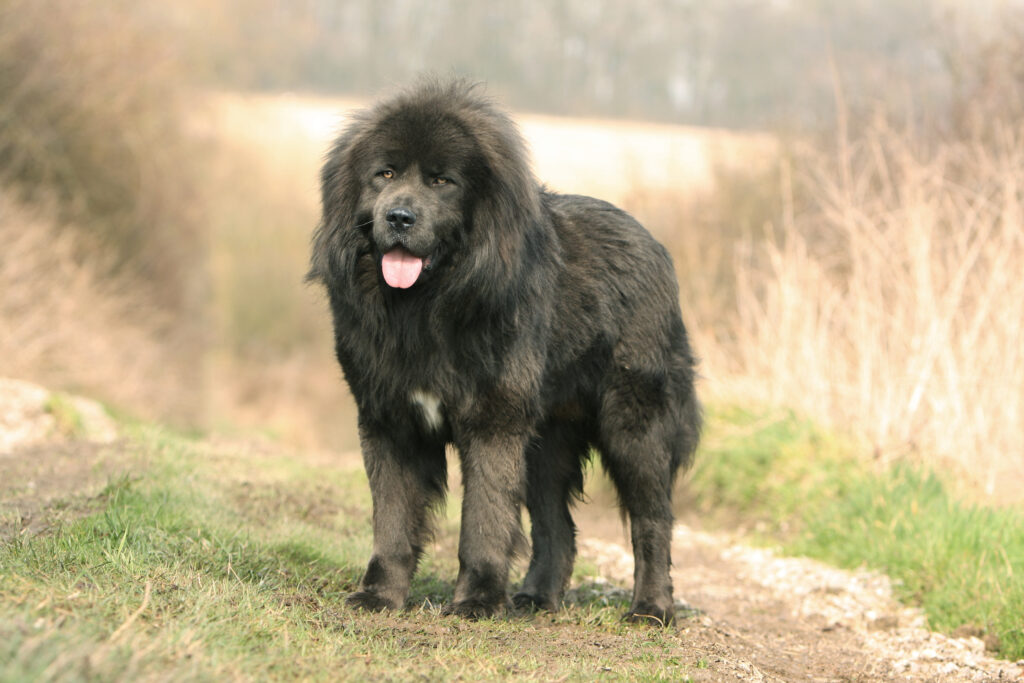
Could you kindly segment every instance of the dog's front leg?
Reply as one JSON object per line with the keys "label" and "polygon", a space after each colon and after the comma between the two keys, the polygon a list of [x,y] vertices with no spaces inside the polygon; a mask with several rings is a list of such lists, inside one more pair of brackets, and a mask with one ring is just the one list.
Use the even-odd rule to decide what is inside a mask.
{"label": "dog's front leg", "polygon": [[526,544],[522,533],[520,512],[525,482],[525,453],[526,437],[505,435],[500,437],[490,436],[483,439],[472,439],[459,446],[464,487],[459,550],[460,567],[455,589],[454,601],[445,609],[445,613],[477,618],[489,616],[505,606],[509,566],[513,555]]}
{"label": "dog's front leg", "polygon": [[425,445],[410,437],[403,438],[398,429],[388,433],[363,427],[361,431],[364,460],[373,499],[373,552],[359,590],[349,596],[347,602],[353,606],[371,610],[396,609],[403,607],[417,563],[429,530],[428,507],[443,496],[446,477],[443,445]]}

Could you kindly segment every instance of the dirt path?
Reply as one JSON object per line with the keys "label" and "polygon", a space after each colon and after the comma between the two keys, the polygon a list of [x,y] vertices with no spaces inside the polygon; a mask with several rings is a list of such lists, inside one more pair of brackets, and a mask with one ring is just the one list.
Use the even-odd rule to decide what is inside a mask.
{"label": "dirt path", "polygon": [[[677,525],[673,547],[675,592],[696,614],[680,621],[680,645],[707,665],[693,672],[694,680],[795,681],[1024,681],[1024,662],[1004,662],[987,657],[983,642],[974,637],[950,638],[926,630],[923,615],[894,601],[888,578],[874,573],[841,571],[806,559],[778,557],[768,550],[749,547],[728,534],[703,532],[683,523]],[[110,426],[101,420],[77,425],[74,438],[62,433],[59,415],[43,389],[0,379],[0,541],[15,534],[37,534],[58,519],[87,511],[90,499],[124,460],[123,444],[112,439]],[[596,503],[583,506],[578,512],[580,556],[596,564],[611,590],[632,585],[632,560],[621,522],[614,506]],[[91,408],[82,404],[78,412],[89,415]]]}
{"label": "dirt path", "polygon": [[[744,681],[1024,681],[1024,662],[998,661],[986,655],[984,642],[975,637],[951,638],[928,631],[921,611],[900,605],[893,597],[889,578],[875,573],[842,571],[808,559],[779,557],[769,550],[750,547],[723,533],[705,533],[680,522],[675,529],[673,548],[675,595],[699,613],[686,623],[681,635],[690,647],[705,652],[708,667],[706,680],[722,680],[723,674]],[[586,507],[579,516],[581,556],[593,560],[606,578],[626,586],[632,583],[633,562],[621,524],[615,512]]]}

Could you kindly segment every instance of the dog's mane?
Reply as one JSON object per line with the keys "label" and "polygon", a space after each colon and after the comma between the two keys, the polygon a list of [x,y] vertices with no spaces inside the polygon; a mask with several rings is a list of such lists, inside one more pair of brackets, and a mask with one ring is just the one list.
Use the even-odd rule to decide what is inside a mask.
{"label": "dog's mane", "polygon": [[[330,150],[321,175],[322,219],[314,234],[311,267],[306,279],[323,283],[334,295],[357,290],[357,261],[372,248],[358,226],[357,208],[362,185],[356,171],[359,160],[386,120],[402,114],[427,117],[451,117],[472,139],[484,162],[488,178],[471,201],[472,215],[465,217],[468,234],[459,272],[451,274],[441,288],[472,292],[476,301],[499,300],[515,294],[508,291],[522,284],[526,270],[546,258],[557,259],[557,252],[548,222],[543,219],[540,198],[541,188],[531,169],[527,148],[514,122],[486,96],[481,85],[463,79],[444,81],[429,77],[370,108],[354,112]],[[547,257],[536,255],[547,249]]]}

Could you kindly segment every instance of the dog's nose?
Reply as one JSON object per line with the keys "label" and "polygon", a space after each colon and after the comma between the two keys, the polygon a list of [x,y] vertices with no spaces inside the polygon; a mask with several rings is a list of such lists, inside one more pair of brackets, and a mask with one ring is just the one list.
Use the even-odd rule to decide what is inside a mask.
{"label": "dog's nose", "polygon": [[416,214],[411,210],[404,207],[396,207],[388,211],[385,217],[388,224],[394,229],[399,231],[403,231],[411,227],[416,221]]}

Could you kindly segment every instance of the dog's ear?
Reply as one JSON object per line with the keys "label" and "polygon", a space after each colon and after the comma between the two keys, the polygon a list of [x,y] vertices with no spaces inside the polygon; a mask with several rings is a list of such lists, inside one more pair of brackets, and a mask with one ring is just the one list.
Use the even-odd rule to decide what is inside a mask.
{"label": "dog's ear", "polygon": [[347,248],[357,236],[356,217],[361,188],[360,180],[357,175],[356,150],[364,128],[362,120],[357,117],[335,142],[328,154],[321,172],[321,219],[313,235],[310,269],[306,276],[306,282],[328,282],[337,280],[351,264],[345,263]]}
{"label": "dog's ear", "polygon": [[543,217],[540,198],[541,189],[531,169],[525,146],[514,124],[505,114],[487,107],[467,117],[483,161],[484,169],[477,180],[476,199],[472,206],[468,237],[475,278],[474,288],[483,295],[500,293],[489,291],[509,283],[522,281],[523,269],[532,266],[527,254],[536,247],[544,248],[551,239],[550,229]]}

